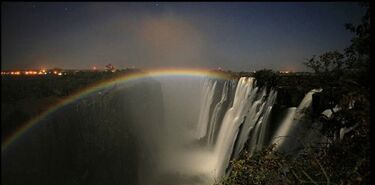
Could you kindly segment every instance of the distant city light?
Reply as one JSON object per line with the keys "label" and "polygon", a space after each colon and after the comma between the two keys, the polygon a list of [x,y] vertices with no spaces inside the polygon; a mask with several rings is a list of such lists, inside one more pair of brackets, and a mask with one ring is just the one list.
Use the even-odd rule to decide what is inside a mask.
{"label": "distant city light", "polygon": [[283,74],[287,74],[291,72],[289,71],[279,71],[279,73]]}
{"label": "distant city light", "polygon": [[[51,75],[61,76],[66,75],[71,75],[81,71],[80,70],[76,70],[74,71],[70,70],[66,71],[61,69],[51,69],[53,70],[46,69],[43,69],[39,70],[23,70],[5,71],[1,71],[1,75],[15,75],[28,76],[32,76],[36,75],[41,76],[46,75],[50,76]],[[114,73],[121,71],[116,69],[112,66],[113,67],[109,70],[106,70],[106,71]],[[93,66],[94,71],[98,71],[97,67],[95,66]],[[91,70],[81,70],[84,71],[93,71]]]}
{"label": "distant city light", "polygon": [[35,75],[45,75],[47,74],[46,70],[37,71],[29,70],[26,70],[22,71],[8,71],[10,72],[3,71],[2,70],[1,75],[28,75],[26,76]]}

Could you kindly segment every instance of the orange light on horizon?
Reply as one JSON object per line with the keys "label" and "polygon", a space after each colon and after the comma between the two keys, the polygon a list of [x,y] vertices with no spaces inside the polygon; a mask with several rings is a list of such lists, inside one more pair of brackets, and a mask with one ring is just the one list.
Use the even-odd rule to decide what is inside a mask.
{"label": "orange light on horizon", "polygon": [[285,74],[287,74],[291,72],[289,71],[279,71],[280,73]]}

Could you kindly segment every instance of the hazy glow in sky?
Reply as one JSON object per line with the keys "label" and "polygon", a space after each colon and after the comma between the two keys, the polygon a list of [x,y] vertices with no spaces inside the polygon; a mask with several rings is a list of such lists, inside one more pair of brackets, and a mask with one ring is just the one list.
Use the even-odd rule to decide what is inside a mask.
{"label": "hazy glow in sky", "polygon": [[260,3],[169,3],[165,2],[161,3],[144,2],[140,3],[103,3],[99,2],[63,3],[33,3],[2,3],[1,28],[1,69],[53,67],[87,69],[95,65],[101,68],[110,63],[119,68],[133,67],[142,68],[167,67],[189,67],[220,68],[238,71],[251,71],[264,68],[270,68],[276,70],[305,70],[302,64],[305,58],[330,50],[341,50],[348,46],[353,35],[343,27],[345,23],[358,23],[365,10],[356,3],[278,3],[274,2]]}

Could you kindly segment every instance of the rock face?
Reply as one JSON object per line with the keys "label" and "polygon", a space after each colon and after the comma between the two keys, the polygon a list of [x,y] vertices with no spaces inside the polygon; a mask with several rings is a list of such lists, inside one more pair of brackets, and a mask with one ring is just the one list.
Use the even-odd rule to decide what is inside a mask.
{"label": "rock face", "polygon": [[278,104],[282,107],[294,107],[298,106],[298,105],[308,90],[305,90],[297,87],[289,86],[278,86],[276,87],[279,97],[278,95],[277,104]]}
{"label": "rock face", "polygon": [[156,159],[156,148],[150,147],[155,144],[158,132],[157,131],[162,125],[164,119],[162,93],[158,82],[148,79],[131,84],[117,85],[101,91],[94,93],[75,102],[60,108],[55,113],[51,114],[38,123],[2,154],[2,184],[16,184],[43,185],[53,184],[57,185],[76,184],[85,184],[89,185],[102,184],[149,184],[148,181],[152,181],[153,171]]}

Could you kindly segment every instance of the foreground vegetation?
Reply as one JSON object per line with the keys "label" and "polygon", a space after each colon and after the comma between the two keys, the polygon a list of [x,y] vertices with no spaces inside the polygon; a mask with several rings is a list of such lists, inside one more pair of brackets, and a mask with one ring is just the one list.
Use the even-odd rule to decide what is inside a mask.
{"label": "foreground vegetation", "polygon": [[[325,109],[331,109],[333,113],[331,117],[327,117],[320,115],[311,116],[310,119],[318,120],[322,125],[321,133],[328,138],[327,142],[313,147],[307,144],[299,155],[293,157],[272,151],[272,146],[251,156],[245,151],[239,159],[232,162],[233,168],[230,175],[216,184],[229,185],[282,184],[336,184],[340,185],[353,184],[370,184],[369,167],[370,154],[369,127],[369,84],[370,38],[370,13],[368,8],[366,13],[363,17],[360,25],[346,24],[346,28],[355,34],[350,46],[341,53],[337,51],[329,51],[317,57],[313,57],[304,64],[313,70],[317,81],[324,90],[320,95],[320,102]],[[274,86],[280,82],[278,76],[271,71],[263,70],[258,72],[258,79],[262,80],[264,85]],[[342,108],[334,111],[335,106]]]}

